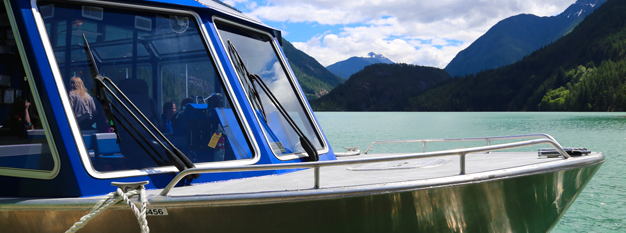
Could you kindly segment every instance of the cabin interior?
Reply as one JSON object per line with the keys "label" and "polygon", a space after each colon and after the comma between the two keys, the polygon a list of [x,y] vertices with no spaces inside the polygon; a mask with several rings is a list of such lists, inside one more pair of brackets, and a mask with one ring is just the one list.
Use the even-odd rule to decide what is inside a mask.
{"label": "cabin interior", "polygon": [[[70,162],[74,175],[84,174],[85,179],[137,178],[148,175],[171,174],[181,169],[168,151],[180,150],[195,166],[210,166],[213,162],[232,166],[262,163],[278,163],[305,160],[306,154],[293,125],[297,125],[311,141],[314,149],[326,154],[330,150],[307,105],[292,74],[283,58],[274,31],[246,26],[233,19],[199,7],[198,12],[162,8],[147,9],[131,5],[120,7],[106,4],[57,1],[38,1],[36,19],[26,27],[3,2],[0,18],[0,180],[10,177],[42,179],[55,179],[60,169],[69,169],[59,164]],[[260,75],[282,104],[295,123],[290,125],[265,93],[253,95],[257,87],[246,82],[241,66],[246,66],[249,72]],[[30,48],[29,40],[22,41],[15,28],[27,30],[43,42],[43,46]],[[228,59],[235,54],[244,59],[242,65],[232,67]],[[227,174],[210,180],[239,178],[252,174]],[[43,71],[37,67],[29,67],[30,62],[49,66],[51,71]],[[59,99],[46,99],[57,94]],[[32,62],[33,56],[43,60]],[[20,54],[27,54],[28,58],[22,58]]]}

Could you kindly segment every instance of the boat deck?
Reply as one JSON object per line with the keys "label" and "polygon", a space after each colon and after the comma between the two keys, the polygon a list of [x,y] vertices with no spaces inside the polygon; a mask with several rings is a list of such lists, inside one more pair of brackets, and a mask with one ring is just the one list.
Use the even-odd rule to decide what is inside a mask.
{"label": "boat deck", "polygon": [[[589,155],[567,159],[561,157],[553,158],[539,157],[536,152],[496,152],[492,153],[466,154],[466,175],[460,176],[460,156],[449,156],[433,158],[426,158],[368,164],[356,164],[325,167],[320,169],[320,186],[318,190],[325,190],[329,192],[340,192],[363,188],[369,189],[379,187],[389,188],[394,185],[420,187],[447,185],[466,181],[480,182],[480,180],[493,179],[559,170],[570,166],[562,163],[570,163],[582,160],[589,160],[602,155],[594,151]],[[287,174],[268,176],[201,184],[191,186],[174,188],[168,193],[168,197],[179,197],[236,194],[262,194],[303,190],[312,190],[314,182],[314,169],[305,169]],[[340,157],[339,160],[346,160],[390,156],[395,156],[399,154],[367,154],[350,157]],[[148,193],[152,195],[158,195],[159,190],[149,190]]]}

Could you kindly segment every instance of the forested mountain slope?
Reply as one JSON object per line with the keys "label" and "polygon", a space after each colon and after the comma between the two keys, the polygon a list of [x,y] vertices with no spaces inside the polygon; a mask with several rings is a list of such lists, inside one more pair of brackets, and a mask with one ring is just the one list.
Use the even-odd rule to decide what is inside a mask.
{"label": "forested mountain slope", "polygon": [[289,42],[283,39],[283,43],[282,48],[306,96],[310,100],[315,99],[326,94],[335,87],[345,81],[344,79],[333,74],[329,71],[316,60],[305,53],[297,49]]}
{"label": "forested mountain slope", "polygon": [[571,31],[578,24],[589,14],[607,0],[578,0],[559,15],[548,17],[541,17],[529,14],[522,14],[510,17],[499,22],[491,28],[482,36],[471,44],[468,48],[458,53],[452,61],[444,68],[453,76],[463,76],[467,74],[475,74],[480,71],[497,68],[510,64],[520,60],[525,56],[538,49],[555,41]]}
{"label": "forested mountain slope", "polygon": [[356,73],[348,80],[334,89],[327,95],[313,101],[312,105],[315,110],[328,111],[400,111],[404,109],[408,99],[415,96],[425,89],[443,80],[450,78],[449,74],[444,70],[437,68],[420,66],[405,64],[384,64],[380,63],[367,66],[361,71]]}
{"label": "forested mountain slope", "polygon": [[626,111],[626,13],[626,1],[618,0],[608,0],[582,22],[570,33],[552,44],[538,50],[516,63],[501,68],[450,80],[439,84],[420,95],[409,100],[406,110],[421,111],[495,111],[540,110],[595,111]]}

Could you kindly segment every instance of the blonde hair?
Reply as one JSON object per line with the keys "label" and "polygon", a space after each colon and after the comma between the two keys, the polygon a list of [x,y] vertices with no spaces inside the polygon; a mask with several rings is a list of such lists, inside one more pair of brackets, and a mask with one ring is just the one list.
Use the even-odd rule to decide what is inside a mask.
{"label": "blonde hair", "polygon": [[72,89],[71,92],[77,94],[81,97],[87,101],[89,96],[88,96],[86,87],[85,87],[83,82],[81,78],[75,76],[70,79],[70,86],[72,81],[73,83],[74,81],[74,86],[71,86]]}

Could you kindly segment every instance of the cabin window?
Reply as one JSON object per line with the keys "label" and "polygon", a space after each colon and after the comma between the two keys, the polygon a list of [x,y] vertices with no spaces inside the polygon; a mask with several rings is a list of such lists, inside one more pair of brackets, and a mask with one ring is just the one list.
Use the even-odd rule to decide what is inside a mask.
{"label": "cabin window", "polygon": [[22,62],[22,58],[18,50],[19,37],[11,23],[12,15],[8,14],[7,7],[3,2],[0,6],[0,175],[50,179],[57,175],[53,170],[58,170],[57,160],[53,158],[50,145],[48,141],[47,126],[39,97],[34,86],[26,76],[27,67]]}
{"label": "cabin window", "polygon": [[[40,1],[39,6],[55,13],[43,19],[71,103],[67,107],[74,115],[76,124],[81,133],[86,149],[89,153],[87,161],[96,171],[103,172],[142,169],[174,165],[166,153],[174,150],[172,145],[185,154],[192,162],[197,163],[249,160],[253,158],[250,140],[228,93],[204,42],[200,28],[193,15],[140,10],[66,2]],[[119,91],[107,81],[103,87],[96,79],[97,72],[119,87]],[[85,12],[85,9],[100,9],[94,12]],[[131,104],[138,108],[140,112],[135,111]],[[92,60],[88,51],[94,55]],[[129,97],[129,103],[123,96]]]}
{"label": "cabin window", "polygon": [[[298,126],[318,150],[324,150],[321,137],[314,124],[311,116],[306,109],[304,101],[298,94],[298,89],[285,66],[281,60],[272,38],[266,33],[224,22],[220,20],[215,22],[215,24],[225,49],[229,51],[228,40],[233,44],[249,72],[254,74],[258,74]],[[259,102],[252,89],[256,89],[259,94],[260,100],[259,104],[253,104],[259,120],[272,150],[276,155],[299,154],[305,153],[297,135],[277,109],[257,84],[243,86],[251,102]],[[236,67],[240,80],[244,84],[247,77]]]}

